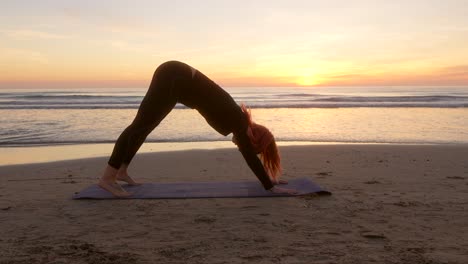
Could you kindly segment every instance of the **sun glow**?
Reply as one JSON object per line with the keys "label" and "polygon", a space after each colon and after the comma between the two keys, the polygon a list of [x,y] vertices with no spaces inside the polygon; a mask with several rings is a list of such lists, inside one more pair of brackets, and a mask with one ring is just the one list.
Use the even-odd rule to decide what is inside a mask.
{"label": "sun glow", "polygon": [[296,84],[302,86],[312,86],[320,84],[320,83],[316,77],[312,75],[308,75],[310,76],[301,76],[301,77],[297,79]]}
{"label": "sun glow", "polygon": [[291,73],[292,80],[293,78],[295,84],[301,86],[313,86],[321,84],[325,81],[319,77],[322,75],[324,70],[328,69],[327,65],[315,65],[315,67],[313,68],[305,68],[297,69],[295,73]]}

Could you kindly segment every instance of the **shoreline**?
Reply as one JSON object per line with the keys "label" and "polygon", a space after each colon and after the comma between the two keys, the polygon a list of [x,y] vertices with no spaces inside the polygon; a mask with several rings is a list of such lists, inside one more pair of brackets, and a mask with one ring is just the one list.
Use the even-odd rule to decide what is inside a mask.
{"label": "shoreline", "polygon": [[[105,157],[110,156],[115,143],[81,143],[79,144],[43,145],[27,146],[14,146],[0,147],[0,167],[4,166],[43,163],[71,160]],[[176,151],[199,150],[228,149],[233,149],[237,147],[230,141],[206,141],[204,142],[148,142],[143,144],[137,154],[150,153],[172,152]],[[468,143],[455,143],[451,144],[445,143],[373,143],[331,142],[318,142],[296,141],[277,141],[278,147],[295,146],[332,145],[405,145],[410,146],[419,145],[468,146]]]}
{"label": "shoreline", "polygon": [[[284,179],[307,177],[334,194],[326,197],[245,198],[116,200],[71,200],[72,195],[97,181],[106,161],[105,157],[0,167],[0,233],[1,263],[38,263],[46,261],[53,263],[186,263],[241,263],[251,262],[266,263],[382,263],[386,264],[403,263],[439,263],[466,264],[468,243],[464,236],[468,231],[468,182],[468,145],[353,145],[316,145],[281,147]],[[216,148],[209,150],[195,150],[143,153],[135,157],[129,172],[138,182],[176,182],[257,180],[239,153],[231,149]]]}

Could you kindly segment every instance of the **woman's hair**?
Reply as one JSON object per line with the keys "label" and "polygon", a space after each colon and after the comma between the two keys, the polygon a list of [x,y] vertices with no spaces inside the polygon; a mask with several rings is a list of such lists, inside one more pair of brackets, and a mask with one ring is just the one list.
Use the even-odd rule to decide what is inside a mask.
{"label": "woman's hair", "polygon": [[276,181],[279,177],[281,172],[281,161],[279,151],[275,142],[274,136],[267,128],[252,121],[251,111],[242,103],[241,108],[247,118],[249,127],[247,133],[252,144],[256,152],[261,155],[261,159],[265,168],[271,177],[273,177]]}

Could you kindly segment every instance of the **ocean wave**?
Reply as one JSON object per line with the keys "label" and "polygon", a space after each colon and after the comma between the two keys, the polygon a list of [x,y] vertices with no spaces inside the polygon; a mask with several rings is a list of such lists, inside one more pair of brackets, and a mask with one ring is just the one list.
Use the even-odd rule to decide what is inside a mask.
{"label": "ocean wave", "polygon": [[436,102],[454,102],[463,101],[468,102],[468,96],[375,96],[371,97],[357,96],[347,96],[345,97],[342,96],[338,97],[320,98],[315,101],[332,102],[356,102],[354,103],[367,102],[371,103],[374,102],[382,102],[395,103],[402,102],[400,103],[409,102],[423,102],[427,103]]}
{"label": "ocean wave", "polygon": [[[253,109],[272,109],[289,108],[293,109],[318,108],[416,108],[420,107],[427,108],[468,108],[468,102],[448,102],[442,101],[444,102],[362,102],[334,103],[321,102],[307,103],[292,103],[270,104],[246,104]],[[88,110],[99,109],[138,109],[140,104],[124,104],[126,103],[118,104],[114,103],[102,104],[95,104],[91,105],[87,104],[75,104],[55,104],[33,105],[0,105],[0,110],[31,109],[79,109],[83,110],[90,109]],[[174,109],[188,109],[190,108],[183,105],[176,105]]]}
{"label": "ocean wave", "polygon": [[[266,90],[262,93],[258,91],[252,92],[241,92],[237,91],[232,93],[233,98],[240,103],[244,103],[252,108],[345,108],[354,107],[434,107],[443,108],[468,107],[468,92],[451,91],[437,93],[433,92],[425,95],[417,94],[403,94],[393,93],[387,94],[377,93],[361,95],[357,92],[345,94],[314,93],[313,91],[303,92],[287,92],[279,90]],[[117,93],[85,92],[65,92],[0,93],[0,109],[137,109],[143,98],[143,94],[132,92]],[[178,103],[177,108],[187,108]]]}

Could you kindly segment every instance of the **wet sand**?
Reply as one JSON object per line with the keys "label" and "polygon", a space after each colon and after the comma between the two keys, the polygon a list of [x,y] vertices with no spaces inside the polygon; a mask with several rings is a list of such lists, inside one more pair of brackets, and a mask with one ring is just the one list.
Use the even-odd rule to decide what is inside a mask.
{"label": "wet sand", "polygon": [[[317,197],[213,199],[76,201],[69,199],[74,193],[96,182],[106,162],[107,158],[97,158],[0,167],[0,263],[357,263],[468,263],[468,161],[468,145],[317,145],[281,147],[285,179],[307,176],[333,193],[332,196]],[[144,182],[211,181],[256,179],[236,149],[216,149],[138,154],[129,170],[134,178]]]}

